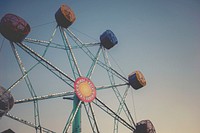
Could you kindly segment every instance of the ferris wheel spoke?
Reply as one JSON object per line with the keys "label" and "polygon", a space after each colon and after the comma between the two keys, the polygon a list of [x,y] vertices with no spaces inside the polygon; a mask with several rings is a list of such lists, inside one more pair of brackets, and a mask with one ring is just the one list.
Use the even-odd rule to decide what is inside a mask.
{"label": "ferris wheel spoke", "polygon": [[[3,96],[5,93],[10,91],[19,83],[27,76],[27,73],[23,75],[16,81],[7,89],[2,93]],[[1,98],[1,94],[0,96]]]}
{"label": "ferris wheel spoke", "polygon": [[[117,114],[119,115],[121,111],[122,109],[123,110],[127,117],[130,123],[134,123],[132,115],[131,115],[129,110],[125,102],[125,98],[127,94],[127,90],[126,88],[125,93],[123,97],[116,86],[113,86],[112,89],[120,104],[120,108],[121,110],[118,110]],[[107,52],[104,48],[103,53],[103,55],[105,63],[108,66],[106,67],[111,67],[111,65],[109,61]],[[111,71],[107,71],[111,85],[115,85],[115,79],[112,72]],[[117,124],[115,121],[114,127],[114,131],[116,132],[119,130],[116,130],[118,125]]]}
{"label": "ferris wheel spoke", "polygon": [[[38,63],[37,63],[28,70],[29,71],[24,72],[23,76],[12,85],[8,90],[12,90],[10,89],[14,88],[14,86],[18,84],[22,79],[26,78],[26,77],[31,70],[36,67],[39,63],[39,60]],[[51,37],[46,49],[45,50],[43,54],[44,57],[45,55],[47,50],[51,41],[52,41],[53,36],[55,35],[56,29],[55,29],[52,35],[52,37]],[[20,57],[17,55],[19,54],[15,52],[17,50],[14,50],[14,55],[15,53],[16,58]],[[12,47],[14,47],[14,46],[13,42],[10,42]],[[14,49],[16,49],[15,47]],[[16,59],[18,60],[20,59]]]}
{"label": "ferris wheel spoke", "polygon": [[[11,43],[11,46],[16,59],[21,71],[24,76],[27,72],[23,64],[21,59],[20,58],[20,57],[13,43]],[[27,76],[24,78],[28,88],[30,92],[32,97],[36,97],[36,94],[33,88],[30,80],[28,76],[28,73]]]}
{"label": "ferris wheel spoke", "polygon": [[69,50],[66,50],[70,64],[71,68],[73,72],[74,78],[76,79],[78,77],[82,76],[82,75],[78,66],[76,59],[72,50],[71,45],[68,40],[66,33],[64,31],[63,27],[60,27],[59,25],[60,32],[62,36],[64,45],[66,49],[68,48]]}
{"label": "ferris wheel spoke", "polygon": [[[12,89],[21,81],[27,76],[29,72],[39,64],[40,60],[36,60],[39,62],[37,63],[24,73],[20,78],[7,89],[4,93],[11,90]],[[52,37],[53,37],[56,31],[56,29],[55,29],[53,34]],[[46,49],[44,50],[46,51],[48,47],[50,42],[49,42]],[[14,42],[10,42],[12,46],[13,43]],[[46,52],[44,52],[43,55],[44,56]],[[52,40],[51,38],[50,41]]]}
{"label": "ferris wheel spoke", "polygon": [[117,114],[105,104],[100,100],[96,97],[93,101],[93,103],[101,109],[112,117],[117,120],[123,125],[132,131],[136,130],[135,129],[134,127],[127,122]]}
{"label": "ferris wheel spoke", "polygon": [[104,62],[98,61],[97,64],[108,71],[112,72],[113,76],[114,75],[123,81],[127,83],[128,83],[128,79],[121,75],[121,74],[111,67],[106,66],[106,64],[102,63]]}
{"label": "ferris wheel spoke", "polygon": [[[55,45],[57,43],[53,43],[52,41],[56,33],[57,29],[57,27],[56,27],[53,32],[49,40],[50,41],[39,40],[30,38],[26,38],[25,37],[24,42],[35,44],[42,46],[44,46],[48,48],[49,47],[56,47],[54,46],[50,46],[50,44],[53,45],[51,44]],[[44,53],[45,54],[47,50],[47,48]],[[58,46],[57,47],[61,46],[58,44],[57,44]]]}
{"label": "ferris wheel spoke", "polygon": [[88,48],[83,45],[82,41],[78,38],[68,29],[67,28],[67,33],[71,38],[77,45],[80,49],[82,49],[85,54],[93,61],[95,58],[95,56],[93,54]]}
{"label": "ferris wheel spoke", "polygon": [[100,43],[99,42],[96,42],[92,43],[82,43],[83,46],[86,47],[99,46],[100,46]]}
{"label": "ferris wheel spoke", "polygon": [[110,81],[113,86],[115,84],[114,77],[115,76],[121,79],[126,82],[128,82],[128,80],[123,76],[111,67],[111,64],[109,60],[106,48],[103,48],[103,53],[104,61],[105,63],[99,61],[99,65],[105,68],[106,69],[109,76]]}
{"label": "ferris wheel spoke", "polygon": [[99,133],[99,131],[96,119],[95,120],[95,116],[91,103],[84,103],[84,105],[86,112],[87,115],[92,129],[93,133]]}
{"label": "ferris wheel spoke", "polygon": [[[82,41],[75,36],[68,28],[67,31],[68,34],[80,48],[87,54],[89,58],[93,61],[94,58],[95,60],[95,57],[89,49],[83,45]],[[102,61],[98,60],[97,63],[98,65],[107,70],[112,72],[112,73],[123,81],[126,82],[128,82],[128,79],[123,76],[115,70],[113,68],[109,67],[104,63]]]}
{"label": "ferris wheel spoke", "polygon": [[80,44],[82,45],[83,43],[80,39],[75,36],[73,32],[72,34],[72,31],[68,29],[66,29],[67,32],[69,36],[73,39],[75,43]]}
{"label": "ferris wheel spoke", "polygon": [[75,35],[70,29],[69,31],[69,27],[68,29],[64,29],[66,30],[68,35],[72,38],[74,42],[78,44],[79,48],[88,47],[96,46],[100,46],[102,44],[100,42],[86,43],[84,43],[77,37]]}
{"label": "ferris wheel spoke", "polygon": [[[14,54],[16,58],[18,64],[23,75],[27,73],[27,72],[22,62],[22,60],[21,60],[19,55],[13,43],[11,43],[11,46]],[[35,125],[41,126],[40,125],[40,118],[39,109],[38,102],[36,99],[34,102],[34,113]],[[37,96],[34,90],[28,75],[25,77],[25,81],[28,89],[32,97],[33,99],[33,97],[37,97]]]}
{"label": "ferris wheel spoke", "polygon": [[[119,105],[117,112],[117,113],[119,116],[123,108],[124,105],[127,112],[127,114],[129,114],[131,121],[135,128],[136,126],[136,125],[134,121],[132,116],[131,115],[130,110],[129,112],[128,108],[126,104],[123,103],[125,103],[125,99],[128,93],[128,91],[130,87],[131,86],[127,86],[127,87],[123,95],[122,100]],[[119,123],[115,118],[114,121],[114,133],[117,133],[118,131],[118,123]]]}
{"label": "ferris wheel spoke", "polygon": [[94,70],[98,60],[102,50],[102,47],[100,46],[96,55],[94,59],[93,60],[92,64],[88,72],[86,78],[87,76],[90,80],[92,75],[92,74]]}
{"label": "ferris wheel spoke", "polygon": [[51,44],[49,47],[54,48],[61,49],[65,50],[65,47],[63,45],[56,43],[48,41],[40,40],[29,38],[25,38],[24,42],[31,43],[29,44],[34,44],[45,47],[48,47],[48,44],[52,43]]}
{"label": "ferris wheel spoke", "polygon": [[12,115],[8,113],[7,112],[6,116],[12,119],[24,124],[28,126],[36,129],[37,130],[44,131],[42,132],[49,133],[57,133],[53,131],[43,127],[39,126],[37,126],[31,122],[29,122],[23,119]]}
{"label": "ferris wheel spoke", "polygon": [[73,85],[71,84],[75,81],[73,79],[59,69],[53,65],[43,57],[38,54],[31,49],[27,46],[22,43],[16,43],[16,44],[31,56],[40,63],[53,73],[62,80],[66,83],[71,87],[73,88]]}
{"label": "ferris wheel spoke", "polygon": [[[70,50],[68,48],[64,48],[66,47],[62,45],[57,43],[48,41],[35,39],[29,38],[25,38],[24,41],[25,42],[32,44],[34,44],[45,47],[49,47],[57,49],[66,50]],[[101,44],[99,43],[84,43],[82,44],[83,46],[81,47],[89,47],[98,46]],[[75,49],[80,49],[80,47],[78,46],[73,46],[70,48]],[[52,45],[48,46],[49,42],[51,44]]]}
{"label": "ferris wheel spoke", "polygon": [[68,133],[68,131],[73,121],[76,116],[77,113],[80,109],[82,101],[79,101],[77,106],[75,106],[77,107],[73,109],[70,115],[64,128],[63,133]]}
{"label": "ferris wheel spoke", "polygon": [[74,95],[74,92],[62,92],[60,93],[50,94],[42,96],[39,96],[31,98],[24,99],[18,100],[17,100],[13,103],[17,104],[30,102],[38,100],[39,101],[40,100],[44,100],[48,99],[57,98],[65,96],[70,96]]}
{"label": "ferris wheel spoke", "polygon": [[44,57],[53,39],[56,33],[57,29],[57,27],[56,27],[53,32],[52,36],[50,38],[49,43],[48,43],[46,48],[42,56],[43,57]]}
{"label": "ferris wheel spoke", "polygon": [[124,83],[120,84],[111,85],[101,86],[97,86],[96,89],[97,90],[112,89],[110,88],[116,87],[127,86],[129,84],[127,83]]}

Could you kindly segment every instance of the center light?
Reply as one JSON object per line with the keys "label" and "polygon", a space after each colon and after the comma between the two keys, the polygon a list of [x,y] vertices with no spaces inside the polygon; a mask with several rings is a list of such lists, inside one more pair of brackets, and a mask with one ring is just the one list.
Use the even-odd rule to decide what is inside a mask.
{"label": "center light", "polygon": [[94,100],[96,96],[96,88],[91,80],[85,77],[79,77],[79,79],[78,77],[74,83],[74,90],[77,96],[81,101],[86,102],[90,102]]}

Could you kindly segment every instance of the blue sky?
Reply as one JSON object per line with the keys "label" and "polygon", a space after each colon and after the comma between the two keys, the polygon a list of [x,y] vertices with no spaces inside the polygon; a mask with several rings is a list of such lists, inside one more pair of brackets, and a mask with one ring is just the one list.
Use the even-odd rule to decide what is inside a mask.
{"label": "blue sky", "polygon": [[[85,0],[86,1],[58,0],[29,1],[21,0],[17,1],[11,0],[0,0],[0,15],[1,19],[6,13],[12,13],[22,17],[31,25],[32,29],[28,37],[44,40],[48,40],[56,25],[54,15],[62,3],[69,5],[75,13],[76,17],[76,21],[71,27],[75,34],[84,42],[99,42],[99,37],[105,30],[109,29],[113,31],[118,39],[118,45],[108,51],[115,60],[118,64],[126,76],[135,70],[141,70],[145,76],[148,84],[143,89],[136,91],[130,91],[127,98],[127,102],[133,112],[132,92],[134,97],[136,116],[137,121],[144,119],[150,119],[153,123],[156,129],[157,133],[186,133],[191,132],[196,133],[200,132],[199,124],[200,114],[200,88],[199,84],[200,74],[200,15],[200,2],[197,0],[171,0],[165,1],[153,0],[149,1],[145,0],[112,0],[108,1],[104,0],[99,1]],[[60,100],[49,100],[40,103],[41,107],[42,121],[46,127],[53,127],[51,128],[60,133],[67,116],[59,115],[62,114],[69,114],[71,105],[71,101]],[[0,84],[7,88],[20,77],[20,72],[8,41],[1,36],[0,41],[2,47],[0,53]],[[29,75],[32,77],[34,86],[38,95],[44,95],[51,92],[58,92],[65,89],[65,84],[56,78],[41,66],[39,66]],[[34,131],[28,127],[23,125],[8,118],[4,117],[0,121],[0,131],[11,127],[15,132]],[[16,105],[11,111],[11,113],[31,121],[32,105],[24,104],[26,105]],[[51,51],[46,54],[48,59],[65,71],[69,70],[61,63],[67,61],[59,51],[55,52]],[[16,99],[21,99],[30,96],[24,89],[24,83],[22,82],[14,88],[11,92]],[[107,118],[101,119],[105,115],[97,111],[98,124],[102,124],[101,130],[105,132],[112,126],[113,121]],[[107,104],[114,108],[110,98],[113,94],[104,91],[98,93],[98,96],[105,100]],[[21,57],[28,68],[36,62],[19,49]],[[93,77],[94,82],[100,86],[104,73],[99,72],[101,68]],[[77,59],[82,67],[83,73],[86,73],[85,68],[90,62],[82,58]],[[29,46],[41,54],[41,50],[33,45]],[[110,121],[105,126],[102,121]],[[77,56],[82,54],[76,51]],[[55,88],[50,91],[46,88]],[[50,104],[54,106],[49,107]],[[94,48],[94,51],[98,48]]]}

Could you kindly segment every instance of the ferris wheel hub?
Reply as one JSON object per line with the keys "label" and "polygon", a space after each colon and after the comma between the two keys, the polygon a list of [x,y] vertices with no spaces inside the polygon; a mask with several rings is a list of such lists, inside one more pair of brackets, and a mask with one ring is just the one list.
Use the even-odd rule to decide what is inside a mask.
{"label": "ferris wheel hub", "polygon": [[76,79],[74,83],[74,89],[75,93],[80,100],[84,102],[91,102],[95,99],[96,95],[96,88],[92,81],[89,79],[85,77],[80,77]]}

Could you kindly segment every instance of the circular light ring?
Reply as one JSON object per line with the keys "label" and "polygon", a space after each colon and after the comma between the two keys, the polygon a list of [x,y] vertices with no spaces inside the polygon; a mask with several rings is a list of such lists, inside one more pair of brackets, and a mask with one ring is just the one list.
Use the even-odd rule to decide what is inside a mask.
{"label": "circular light ring", "polygon": [[85,77],[79,77],[79,79],[78,77],[74,83],[74,90],[77,96],[81,101],[86,102],[90,102],[94,100],[96,96],[96,88],[92,81],[89,79]]}

